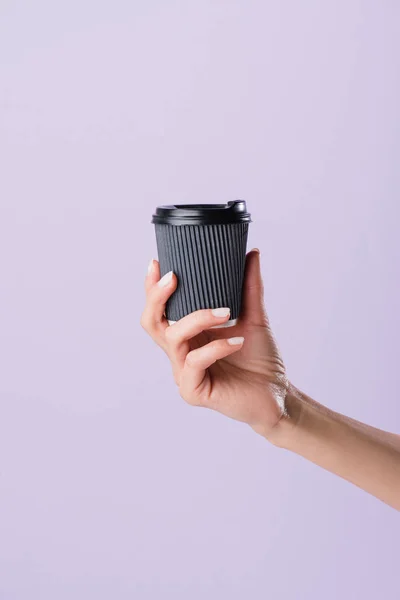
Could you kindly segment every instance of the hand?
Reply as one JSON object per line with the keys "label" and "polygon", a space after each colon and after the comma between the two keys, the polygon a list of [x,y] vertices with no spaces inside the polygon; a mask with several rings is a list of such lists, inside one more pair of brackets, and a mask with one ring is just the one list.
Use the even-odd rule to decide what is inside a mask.
{"label": "hand", "polygon": [[218,309],[214,312],[210,309],[196,311],[170,326],[165,316],[165,307],[167,300],[175,290],[177,285],[176,274],[168,273],[160,280],[159,262],[152,260],[145,283],[147,301],[141,320],[142,326],[167,354],[171,362],[175,381],[183,399],[191,405],[208,407],[234,419],[247,423],[257,432],[268,438],[285,413],[284,403],[289,384],[286,377],[284,365],[268,323],[263,300],[263,286],[260,268],[260,255],[258,250],[253,250],[247,254],[243,291],[242,312],[237,325],[229,328],[210,329],[229,320],[229,311]]}
{"label": "hand", "polygon": [[158,261],[152,261],[146,280],[147,301],[141,320],[142,326],[165,351],[171,361],[174,377],[182,397],[191,405],[208,407],[234,419],[248,423],[253,429],[276,445],[292,451],[344,478],[400,510],[400,437],[374,428],[334,412],[319,404],[288,382],[282,360],[270,329],[264,306],[259,251],[253,250],[247,255],[241,315],[237,325],[230,328],[210,329],[230,319],[228,311],[221,315],[223,311],[199,310],[169,326],[165,316],[165,303],[177,287],[177,277],[171,272],[161,279]]}

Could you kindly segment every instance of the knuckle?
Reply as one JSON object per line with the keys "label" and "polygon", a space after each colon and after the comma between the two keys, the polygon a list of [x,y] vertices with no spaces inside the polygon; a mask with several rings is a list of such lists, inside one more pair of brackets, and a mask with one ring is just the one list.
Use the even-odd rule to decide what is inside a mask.
{"label": "knuckle", "polygon": [[149,327],[149,324],[147,316],[144,314],[143,314],[140,319],[140,324],[142,328],[146,331],[148,331]]}
{"label": "knuckle", "polygon": [[180,388],[180,395],[181,397],[188,405],[193,406],[199,406],[200,404],[200,399],[196,396],[192,394],[187,392],[184,388]]}
{"label": "knuckle", "polygon": [[180,388],[181,382],[181,377],[179,371],[175,368],[173,366],[173,377],[174,381],[178,388]]}

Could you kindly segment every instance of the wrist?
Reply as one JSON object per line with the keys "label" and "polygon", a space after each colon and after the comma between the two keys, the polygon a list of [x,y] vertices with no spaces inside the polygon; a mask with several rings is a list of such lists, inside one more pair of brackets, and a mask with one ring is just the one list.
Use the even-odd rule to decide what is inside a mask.
{"label": "wrist", "polygon": [[273,427],[266,428],[261,424],[252,429],[264,437],[275,446],[287,449],[291,448],[293,441],[299,430],[303,427],[307,409],[306,402],[306,397],[294,386],[289,383],[285,398],[284,409],[280,418]]}

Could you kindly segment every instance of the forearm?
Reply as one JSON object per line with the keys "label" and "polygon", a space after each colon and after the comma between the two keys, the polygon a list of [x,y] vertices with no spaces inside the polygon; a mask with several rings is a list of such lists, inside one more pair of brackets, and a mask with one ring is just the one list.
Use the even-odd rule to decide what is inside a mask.
{"label": "forearm", "polygon": [[327,470],[349,481],[400,511],[400,436],[382,431],[359,422],[330,410],[314,401],[294,388],[290,389],[286,401],[287,416],[283,417],[270,439],[275,445],[285,448],[298,454]]}

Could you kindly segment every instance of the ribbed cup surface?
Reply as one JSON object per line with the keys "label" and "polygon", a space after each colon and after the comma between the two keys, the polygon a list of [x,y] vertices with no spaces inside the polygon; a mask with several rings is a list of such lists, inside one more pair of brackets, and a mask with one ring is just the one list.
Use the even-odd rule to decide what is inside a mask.
{"label": "ribbed cup surface", "polygon": [[206,308],[229,307],[231,311],[230,319],[235,319],[239,316],[240,310],[248,230],[248,223],[235,223],[233,224],[198,225],[184,225],[178,226],[163,224],[155,224],[158,253],[162,275],[172,270],[178,276],[178,287],[167,303],[166,315],[169,320],[176,321],[193,311]]}

